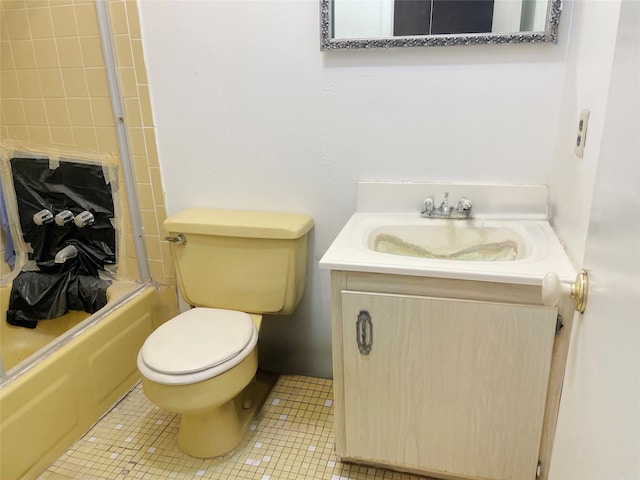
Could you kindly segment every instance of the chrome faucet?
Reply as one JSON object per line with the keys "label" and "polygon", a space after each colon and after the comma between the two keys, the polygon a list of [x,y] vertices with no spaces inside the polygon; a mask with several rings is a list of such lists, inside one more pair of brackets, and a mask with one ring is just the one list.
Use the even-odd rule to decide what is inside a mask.
{"label": "chrome faucet", "polygon": [[78,254],[77,248],[73,245],[68,245],[62,249],[55,255],[54,262],[58,264],[64,263],[71,258],[75,258]]}
{"label": "chrome faucet", "polygon": [[448,217],[450,214],[450,207],[448,201],[449,192],[445,192],[443,200],[440,206],[440,210],[444,216]]}
{"label": "chrome faucet", "polygon": [[430,218],[464,219],[472,217],[472,202],[464,197],[460,198],[455,208],[452,208],[449,204],[449,192],[445,192],[443,200],[439,207],[436,208],[433,196],[427,197],[424,202],[424,207],[421,213],[421,217]]}

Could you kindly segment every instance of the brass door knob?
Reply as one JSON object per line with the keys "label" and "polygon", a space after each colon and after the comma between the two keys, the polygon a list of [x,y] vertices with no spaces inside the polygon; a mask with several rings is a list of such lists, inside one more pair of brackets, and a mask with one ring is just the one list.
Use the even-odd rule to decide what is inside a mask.
{"label": "brass door knob", "polygon": [[563,295],[568,295],[573,299],[575,310],[583,314],[586,308],[588,291],[588,275],[587,271],[583,269],[576,277],[575,283],[571,284],[562,283],[555,272],[550,272],[545,275],[542,284],[542,298],[544,306],[556,306]]}

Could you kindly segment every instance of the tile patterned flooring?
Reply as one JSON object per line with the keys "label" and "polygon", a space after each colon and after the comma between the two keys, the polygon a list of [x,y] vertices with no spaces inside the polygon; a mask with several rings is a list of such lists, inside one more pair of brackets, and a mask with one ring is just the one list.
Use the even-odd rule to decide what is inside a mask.
{"label": "tile patterned flooring", "polygon": [[38,480],[68,480],[72,479],[93,480],[169,479],[209,480],[218,479],[275,480],[293,479],[297,480],[318,479],[334,480],[369,479],[418,480],[423,477],[376,468],[339,463],[334,455],[333,406],[332,380],[301,376],[280,376],[242,443],[232,452],[224,456],[211,459],[197,459],[180,452],[176,443],[179,421],[179,415],[161,410],[146,399],[139,384],[101,420],[40,476]]}

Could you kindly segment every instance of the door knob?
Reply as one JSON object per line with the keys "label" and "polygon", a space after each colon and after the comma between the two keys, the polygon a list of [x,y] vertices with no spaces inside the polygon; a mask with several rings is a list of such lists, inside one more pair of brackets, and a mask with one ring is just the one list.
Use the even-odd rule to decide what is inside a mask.
{"label": "door knob", "polygon": [[576,281],[572,284],[562,283],[555,272],[550,272],[545,275],[542,284],[542,295],[543,305],[551,307],[556,306],[563,295],[568,295],[573,299],[575,310],[583,314],[586,308],[588,289],[588,276],[587,271],[583,269],[576,277]]}

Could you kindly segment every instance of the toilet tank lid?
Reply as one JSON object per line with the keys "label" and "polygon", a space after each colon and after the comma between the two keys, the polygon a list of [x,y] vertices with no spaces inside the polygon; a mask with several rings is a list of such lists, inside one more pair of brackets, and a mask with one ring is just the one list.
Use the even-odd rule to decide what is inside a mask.
{"label": "toilet tank lid", "polygon": [[264,211],[233,210],[210,208],[190,208],[176,213],[164,221],[164,227],[168,232],[175,233],[210,235],[249,238],[285,239],[296,239],[302,237],[313,227],[313,219],[306,214]]}

